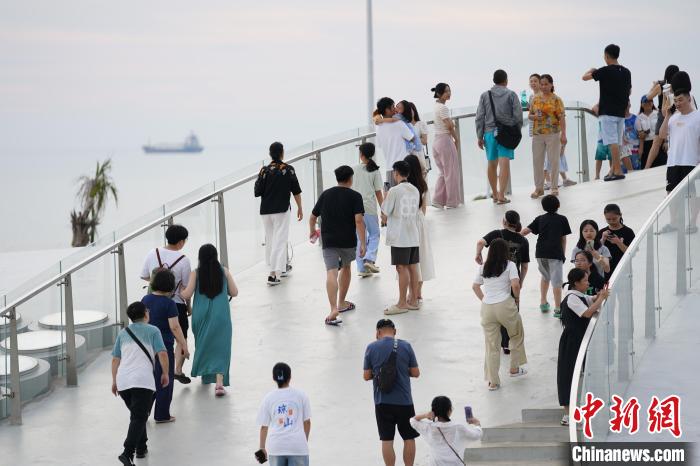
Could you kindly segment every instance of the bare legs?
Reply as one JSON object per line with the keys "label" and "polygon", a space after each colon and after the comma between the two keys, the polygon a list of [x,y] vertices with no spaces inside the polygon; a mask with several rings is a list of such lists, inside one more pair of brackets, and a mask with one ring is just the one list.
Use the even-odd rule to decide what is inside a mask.
{"label": "bare legs", "polygon": [[409,265],[396,265],[399,284],[399,300],[396,306],[403,309],[407,309],[410,306],[415,306],[417,305],[421,290],[422,282],[419,282],[418,264],[413,264]]}
{"label": "bare legs", "polygon": [[[541,278],[540,286],[541,298],[541,304],[543,305],[547,303],[547,296],[549,289],[549,281]],[[552,288],[554,300],[554,309],[560,309],[562,294],[562,288],[555,286]]]}
{"label": "bare legs", "polygon": [[[382,441],[382,454],[384,462],[386,466],[395,466],[396,462],[396,455],[393,446],[393,441]],[[403,459],[405,466],[413,466],[414,464],[416,449],[415,444],[415,440],[404,440]]]}
{"label": "bare legs", "polygon": [[347,306],[346,296],[351,282],[351,270],[349,265],[341,268],[340,271],[336,269],[327,270],[326,287],[328,299],[331,311],[326,320],[334,320],[339,314],[339,307]]}
{"label": "bare legs", "polygon": [[611,161],[611,171],[613,175],[622,175],[621,162],[620,152],[620,148],[619,144],[610,144],[609,146],[612,160]]}
{"label": "bare legs", "polygon": [[493,198],[496,200],[498,199],[497,179],[497,175],[498,161],[488,161],[487,174],[488,180],[491,190]]}
{"label": "bare legs", "polygon": [[495,200],[504,200],[508,187],[508,182],[510,174],[510,160],[506,157],[499,157],[497,161],[488,161],[488,166],[487,173],[489,184]]}

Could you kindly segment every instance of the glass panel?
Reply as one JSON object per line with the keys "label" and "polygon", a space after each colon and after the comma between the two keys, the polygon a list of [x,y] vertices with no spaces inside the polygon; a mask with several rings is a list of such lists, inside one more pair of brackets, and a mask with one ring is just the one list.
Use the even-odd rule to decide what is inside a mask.
{"label": "glass panel", "polygon": [[[9,367],[10,369],[9,352],[0,350],[0,420],[8,416],[10,408],[8,395],[10,391],[10,386]],[[9,318],[4,317],[0,317],[0,341],[9,336],[9,326],[10,322]],[[6,304],[6,295],[0,296],[0,301],[3,305],[3,309]]]}
{"label": "glass panel", "polygon": [[164,207],[165,214],[168,215],[177,210],[188,206],[193,203],[198,201],[203,198],[213,195],[214,191],[215,191],[213,182],[205,185],[193,191],[171,201],[166,203]]}
{"label": "glass panel", "polygon": [[[359,164],[359,152],[358,148],[360,141],[346,144],[336,148],[321,152],[321,160],[323,171],[323,184],[324,190],[337,185],[335,177],[334,170],[340,166],[345,165],[353,167]],[[378,149],[377,152],[382,154],[380,158],[374,157],[380,167],[380,170],[384,171],[387,165],[384,159],[384,155],[382,151]]]}
{"label": "glass panel", "polygon": [[[192,268],[196,268],[199,248],[205,244],[212,244],[219,248],[218,230],[216,227],[216,223],[218,204],[212,200],[208,200],[176,216],[173,220],[175,224],[179,224],[185,226],[188,230],[188,238],[182,251],[190,260]],[[230,255],[232,253],[236,243],[231,243],[227,241]],[[234,216],[230,221],[236,221]]]}
{"label": "glass panel", "polygon": [[[309,158],[296,162],[294,166],[302,191],[302,204],[304,215],[304,219],[300,222],[296,220],[296,203],[292,200],[291,202],[292,208],[290,224],[290,233],[289,240],[291,245],[301,244],[308,241],[309,234],[308,219],[315,203],[317,197],[315,193],[315,162]],[[290,254],[293,256],[293,249]]]}
{"label": "glass panel", "polygon": [[[236,274],[264,260],[264,236],[261,219],[259,213],[259,199],[253,197],[253,188],[254,182],[251,181],[224,193],[224,202],[226,221],[227,242],[229,251],[229,262],[231,270]],[[300,161],[294,165],[296,170],[305,163]],[[193,267],[197,266],[195,261]]]}
{"label": "glass panel", "polygon": [[690,268],[689,279],[689,287],[697,292],[700,288],[700,238],[698,218],[700,211],[700,200],[697,194],[698,186],[700,178],[700,172],[697,172],[689,177],[688,182],[688,201],[689,221],[688,241],[689,262],[688,267]]}
{"label": "glass panel", "polygon": [[636,371],[649,345],[653,341],[656,334],[657,323],[656,302],[655,296],[656,272],[654,240],[653,231],[646,231],[637,237],[638,245],[633,251],[629,251],[631,258],[632,275],[631,280],[631,294],[633,314],[633,328],[634,332],[633,345],[634,353],[632,357]]}
{"label": "glass panel", "polygon": [[[599,315],[596,328],[593,334],[587,350],[586,355],[582,387],[580,391],[579,406],[584,405],[586,393],[589,392],[607,403],[610,398],[610,389],[608,367],[610,356],[608,345],[610,341],[607,329],[609,325],[609,315],[613,310],[613,300],[611,297],[603,307]],[[599,436],[608,431],[608,410],[601,410],[593,421],[593,432],[595,441],[605,440]]]}

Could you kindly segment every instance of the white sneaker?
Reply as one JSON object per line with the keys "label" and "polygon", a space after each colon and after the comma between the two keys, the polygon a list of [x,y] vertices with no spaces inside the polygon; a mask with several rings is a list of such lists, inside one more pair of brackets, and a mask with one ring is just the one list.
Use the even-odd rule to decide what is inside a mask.
{"label": "white sneaker", "polygon": [[377,267],[374,263],[370,262],[365,262],[364,265],[365,269],[372,273],[379,273],[380,271],[379,267]]}
{"label": "white sneaker", "polygon": [[362,278],[364,278],[369,277],[373,275],[373,273],[369,271],[364,271],[366,272],[358,272],[358,276]]}
{"label": "white sneaker", "polygon": [[559,423],[563,426],[569,426],[569,415],[564,415]]}

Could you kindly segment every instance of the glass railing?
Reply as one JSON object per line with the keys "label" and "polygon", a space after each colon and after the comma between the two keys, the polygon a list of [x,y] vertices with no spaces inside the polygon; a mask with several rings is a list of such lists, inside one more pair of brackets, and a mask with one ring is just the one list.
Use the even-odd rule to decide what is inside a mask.
{"label": "glass railing", "polygon": [[[221,261],[235,273],[248,269],[264,259],[264,234],[258,210],[260,204],[253,199],[253,186],[258,170],[266,161],[262,160],[214,181],[152,210],[113,232],[100,236],[96,242],[75,252],[22,285],[0,296],[0,361],[7,361],[0,373],[0,417],[10,415],[13,422],[20,423],[21,403],[30,399],[37,391],[30,373],[20,373],[20,356],[32,355],[49,361],[52,376],[65,378],[68,385],[77,385],[77,368],[98,351],[111,345],[119,328],[128,321],[125,312],[129,301],[143,296],[145,282],[140,278],[143,257],[154,247],[165,244],[164,230],[171,223],[186,224],[190,234],[183,253],[196,258],[199,245],[209,243],[216,245],[221,254]],[[322,190],[335,185],[333,170],[343,164],[353,166],[358,163],[358,145],[365,141],[374,141],[374,127],[361,127],[311,142],[286,153],[287,162],[294,165],[302,190],[303,205],[307,215]],[[588,181],[593,165],[597,126],[586,105],[574,102],[567,105],[569,143],[566,149],[570,169],[569,176],[578,181]],[[486,163],[484,153],[477,148],[474,120],[475,108],[453,109],[451,116],[459,126],[460,143],[458,149],[461,159],[464,195],[466,201],[486,192]],[[529,191],[533,185],[530,140],[526,126],[523,130],[524,137],[512,166],[512,189]],[[47,353],[24,351],[22,347],[26,331],[35,332],[39,330],[51,330],[56,341],[53,349]],[[308,233],[306,222],[290,222],[290,246],[305,241]],[[107,317],[98,323],[87,324],[82,320],[88,313],[77,311],[99,311]],[[13,344],[10,335],[19,332],[20,350]],[[48,314],[55,314],[57,321],[51,326],[44,320]],[[378,149],[376,160],[380,166],[385,166],[383,153]],[[434,186],[437,169],[428,175],[429,186]],[[423,115],[430,125],[432,116]],[[432,134],[427,147],[432,148]]]}
{"label": "glass railing", "polygon": [[[605,403],[605,407],[599,411],[592,421],[593,438],[584,437],[573,421],[569,427],[570,441],[603,442],[611,435],[610,428],[612,396],[616,395],[625,400],[638,396],[641,407],[640,429],[645,429],[643,420],[649,400],[642,398],[635,387],[653,385],[653,381],[636,379],[649,348],[657,341],[657,334],[669,318],[678,308],[679,303],[691,292],[697,292],[700,285],[700,273],[693,270],[700,261],[700,235],[698,231],[698,212],[700,208],[695,186],[700,179],[700,169],[696,168],[659,206],[639,232],[621,260],[610,281],[610,295],[597,316],[591,319],[577,358],[571,395],[571,414],[575,406],[584,406],[586,393],[590,392]],[[679,351],[692,351],[692,348],[678,348]]]}

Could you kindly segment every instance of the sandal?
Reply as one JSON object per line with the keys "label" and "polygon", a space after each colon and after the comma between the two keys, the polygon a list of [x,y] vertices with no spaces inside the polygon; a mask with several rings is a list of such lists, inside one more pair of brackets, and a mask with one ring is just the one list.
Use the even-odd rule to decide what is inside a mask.
{"label": "sandal", "polygon": [[527,374],[527,371],[521,367],[519,367],[518,370],[518,372],[514,373],[509,373],[509,376],[512,377],[517,377],[522,376]]}
{"label": "sandal", "polygon": [[500,385],[498,384],[493,384],[489,383],[488,386],[488,390],[491,391],[495,391],[499,389],[500,387]]}
{"label": "sandal", "polygon": [[533,199],[536,199],[544,195],[544,191],[542,190],[537,189],[529,196]]}
{"label": "sandal", "polygon": [[215,396],[218,397],[222,397],[226,395],[226,392],[223,386],[219,386],[215,388]]}
{"label": "sandal", "polygon": [[558,188],[557,190],[556,188],[551,190],[551,195],[558,196],[559,194]]}
{"label": "sandal", "polygon": [[505,198],[503,199],[499,199],[497,202],[498,205],[502,205],[510,203],[512,201],[509,199]]}
{"label": "sandal", "polygon": [[348,304],[349,305],[344,308],[339,310],[340,313],[351,311],[356,309],[356,307],[354,303],[347,301]]}
{"label": "sandal", "polygon": [[342,324],[342,319],[341,319],[337,317],[333,319],[330,319],[326,318],[325,320],[325,324],[327,325],[338,326],[341,322]]}

